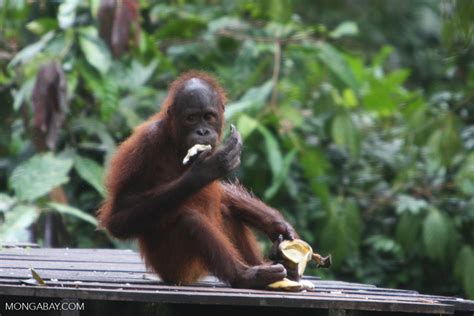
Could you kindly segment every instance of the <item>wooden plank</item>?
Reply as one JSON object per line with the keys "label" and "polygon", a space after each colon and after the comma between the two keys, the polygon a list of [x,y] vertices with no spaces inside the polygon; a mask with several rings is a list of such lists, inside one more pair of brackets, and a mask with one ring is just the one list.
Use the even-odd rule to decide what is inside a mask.
{"label": "wooden plank", "polygon": [[5,248],[0,250],[0,255],[1,253],[10,254],[26,254],[57,255],[65,254],[68,255],[92,255],[97,254],[102,255],[119,256],[126,255],[137,256],[137,252],[129,249],[119,249],[85,248]]}
{"label": "wooden plank", "polygon": [[[60,280],[56,282],[46,281],[47,286],[64,287],[78,287],[82,289],[92,288],[113,289],[122,289],[127,291],[138,290],[144,290],[153,291],[160,290],[191,291],[211,292],[228,293],[265,294],[269,296],[280,295],[278,292],[271,292],[260,290],[224,288],[218,288],[210,286],[203,288],[201,283],[194,286],[181,286],[179,287],[157,283],[140,284],[134,283],[114,283],[92,282],[82,282],[80,283]],[[354,290],[344,290],[340,293],[336,292],[328,292],[328,289],[321,288],[318,286],[313,290],[304,296],[321,295],[323,296],[328,293],[338,296],[342,295],[347,295],[344,297],[349,298],[349,294],[357,298],[368,297],[381,298],[381,301],[389,300],[421,302],[425,303],[435,301],[446,304],[453,304],[464,310],[469,311],[474,310],[474,304],[470,301],[454,298],[424,295],[420,295],[413,291],[406,291],[406,293],[393,291],[390,290],[391,294],[387,295],[387,291],[382,292],[378,291],[378,288],[366,290],[352,291]],[[20,284],[20,281],[15,279],[0,279],[0,284]],[[293,295],[298,296],[298,293],[287,293],[286,295]]]}
{"label": "wooden plank", "polygon": [[[341,296],[357,298],[360,298],[361,293],[357,293],[356,291],[350,293],[346,292],[340,287],[334,287],[334,283],[342,284],[345,282],[334,282],[323,281],[319,282],[315,282],[317,287],[312,293],[318,293],[323,296],[326,295],[331,295],[335,293]],[[101,283],[88,283],[66,282],[60,279],[60,282],[47,282],[48,285],[55,286],[78,286],[82,288],[87,287],[107,287],[112,288],[123,287],[127,289],[145,289],[146,286],[137,287],[136,284],[130,283],[123,284]],[[378,298],[382,300],[397,300],[401,301],[414,300],[413,296],[408,298],[399,295],[398,291],[383,291],[383,296],[379,294]],[[240,293],[243,291],[238,289],[227,289],[219,288],[218,291],[222,293]],[[377,297],[373,293],[377,294],[379,289],[373,288],[374,292],[367,291],[366,290],[364,299]],[[188,287],[173,287],[177,291],[188,290]],[[320,288],[324,285],[323,284],[333,283],[333,287]],[[246,293],[262,293],[255,290],[245,290]],[[171,289],[170,287],[161,285],[158,289]],[[192,288],[195,290],[208,291],[201,288]],[[152,286],[148,286],[148,289],[153,288]],[[262,292],[273,296],[267,292]],[[310,291],[307,295],[311,295]],[[293,295],[292,293],[287,295]],[[423,300],[427,300],[424,297]]]}
{"label": "wooden plank", "polygon": [[[92,249],[66,249],[2,248],[0,252],[0,294],[13,295],[17,293],[42,297],[57,297],[77,299],[132,300],[144,302],[263,306],[321,308],[376,311],[385,311],[444,314],[453,312],[455,308],[460,311],[474,311],[474,302],[455,298],[426,295],[422,295],[415,291],[408,290],[379,288],[373,285],[329,280],[320,280],[316,277],[304,277],[313,282],[317,288],[305,293],[287,293],[258,290],[236,289],[227,287],[213,277],[207,277],[193,286],[175,286],[163,283],[152,273],[147,272],[139,255],[130,250]],[[47,283],[47,287],[38,287],[22,284],[21,280],[31,279],[30,267],[34,268]],[[50,279],[59,279],[54,282]]]}
{"label": "wooden plank", "polygon": [[148,272],[142,263],[137,263],[117,262],[105,264],[93,264],[85,262],[65,261],[48,261],[38,260],[34,261],[2,260],[0,262],[0,269],[12,269],[31,268],[49,270],[61,270],[84,271],[103,271],[128,272],[141,273]]}
{"label": "wooden plank", "polygon": [[[148,279],[149,280],[156,280],[157,278],[154,274],[148,273],[115,272],[91,271],[71,271],[57,270],[35,269],[43,279],[56,279],[78,281],[82,280],[85,281],[101,281],[124,282],[130,282]],[[7,278],[20,278],[26,279],[31,278],[30,270],[25,268],[21,269],[0,269],[0,276]]]}
{"label": "wooden plank", "polygon": [[[204,288],[196,286],[178,286],[180,287],[169,285],[147,285],[137,286],[133,284],[112,284],[93,282],[84,283],[66,282],[58,281],[60,282],[46,282],[48,286],[59,287],[68,287],[93,288],[109,289],[138,290],[151,291],[149,290],[184,292],[194,292],[198,291],[204,293],[208,293],[217,292],[222,294],[226,293],[231,294],[259,294],[269,296],[281,296],[282,292],[273,292],[262,290],[254,290],[227,288]],[[394,293],[387,295],[374,295],[373,293],[357,294],[344,293],[339,291],[335,292],[324,292],[312,291],[305,293],[285,293],[286,296],[297,297],[303,296],[306,297],[324,297],[354,299],[377,300],[381,302],[386,301],[410,302],[414,303],[418,302],[423,303],[438,304],[435,299],[419,296],[400,296]]]}
{"label": "wooden plank", "polygon": [[26,242],[20,243],[14,243],[2,242],[4,243],[0,243],[0,248],[4,247],[5,248],[39,248],[39,245],[35,243],[30,243]]}
{"label": "wooden plank", "polygon": [[370,299],[351,299],[335,297],[310,297],[302,295],[296,296],[285,293],[270,296],[266,294],[237,294],[229,295],[225,293],[207,293],[192,291],[161,290],[157,291],[131,291],[104,289],[79,289],[21,286],[0,286],[0,295],[11,295],[45,297],[55,297],[104,300],[118,300],[146,302],[167,303],[196,304],[260,306],[287,307],[329,309],[339,309],[396,312],[408,312],[442,314],[451,314],[455,311],[453,306],[442,304],[420,303],[392,301],[382,301]]}
{"label": "wooden plank", "polygon": [[83,256],[85,255],[77,256],[68,256],[62,257],[34,255],[27,256],[23,255],[6,254],[2,255],[0,252],[0,263],[7,260],[16,261],[34,261],[57,262],[79,262],[95,264],[124,263],[145,265],[142,261],[138,261],[135,257],[112,258],[101,256],[100,257],[94,256]]}

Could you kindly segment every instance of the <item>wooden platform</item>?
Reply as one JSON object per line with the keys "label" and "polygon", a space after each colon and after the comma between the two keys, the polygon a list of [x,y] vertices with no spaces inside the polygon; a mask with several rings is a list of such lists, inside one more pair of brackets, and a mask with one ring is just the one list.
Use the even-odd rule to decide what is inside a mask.
{"label": "wooden platform", "polygon": [[[56,249],[4,247],[0,251],[0,296],[3,301],[8,301],[8,297],[27,297],[88,300],[149,302],[165,304],[185,304],[229,306],[245,306],[257,308],[267,307],[280,308],[316,309],[318,311],[338,311],[337,315],[344,315],[345,311],[357,311],[358,315],[367,312],[390,312],[397,313],[474,315],[474,301],[464,300],[460,298],[422,295],[415,291],[380,288],[372,285],[352,283],[340,281],[329,281],[306,277],[316,285],[314,290],[301,293],[290,293],[230,288],[212,278],[205,279],[194,286],[176,286],[164,284],[152,273],[147,272],[137,253],[129,250],[95,249]],[[47,284],[43,286],[36,285],[29,268],[34,269]]]}

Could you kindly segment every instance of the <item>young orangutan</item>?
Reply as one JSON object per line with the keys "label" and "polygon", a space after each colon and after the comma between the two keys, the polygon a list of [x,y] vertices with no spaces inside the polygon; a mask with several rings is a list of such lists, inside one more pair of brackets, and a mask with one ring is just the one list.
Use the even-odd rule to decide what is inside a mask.
{"label": "young orangutan", "polygon": [[[192,71],[184,74],[171,84],[168,96],[159,112],[137,127],[131,136],[121,144],[112,160],[106,181],[108,196],[99,212],[100,223],[115,237],[124,239],[137,238],[144,261],[165,281],[180,284],[189,284],[210,273],[235,287],[250,288],[263,288],[270,283],[283,279],[287,273],[283,265],[265,263],[250,227],[263,231],[274,242],[281,233],[286,240],[298,237],[291,225],[287,223],[279,212],[260,201],[238,184],[220,181],[239,166],[243,140],[232,125],[230,135],[224,144],[220,144],[224,123],[225,94],[214,78],[205,73]],[[182,162],[188,150],[196,144],[210,145],[213,149],[201,152],[184,166]]]}

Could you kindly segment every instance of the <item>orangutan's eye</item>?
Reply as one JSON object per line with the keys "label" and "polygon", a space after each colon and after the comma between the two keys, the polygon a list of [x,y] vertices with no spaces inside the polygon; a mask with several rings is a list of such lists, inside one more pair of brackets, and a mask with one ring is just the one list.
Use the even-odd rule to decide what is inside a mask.
{"label": "orangutan's eye", "polygon": [[213,113],[206,113],[204,116],[205,121],[209,123],[214,123],[217,119],[216,115]]}

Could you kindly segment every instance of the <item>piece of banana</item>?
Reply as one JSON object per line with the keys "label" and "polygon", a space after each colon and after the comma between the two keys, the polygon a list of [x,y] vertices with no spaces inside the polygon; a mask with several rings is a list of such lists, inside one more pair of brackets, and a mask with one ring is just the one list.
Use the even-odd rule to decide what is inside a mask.
{"label": "piece of banana", "polygon": [[[296,269],[300,278],[303,274],[308,262],[313,259],[317,262],[318,266],[325,267],[329,267],[331,264],[331,256],[324,257],[314,252],[310,245],[304,241],[299,239],[292,240],[284,240],[279,245],[279,256],[284,266],[293,270]],[[283,280],[272,283],[268,285],[268,289],[275,290],[290,291],[294,292],[312,289],[315,287],[313,283],[307,280],[299,280],[299,282],[284,278]]]}
{"label": "piece of banana", "polygon": [[270,289],[273,290],[280,290],[294,292],[298,292],[303,290],[303,285],[298,282],[290,280],[286,278],[283,279],[283,280],[272,283],[266,286]]}
{"label": "piece of banana", "polygon": [[292,240],[283,240],[279,246],[281,254],[287,265],[293,268],[297,268],[298,274],[301,276],[304,272],[308,262],[312,259],[313,250],[309,244],[302,240],[298,239]]}
{"label": "piece of banana", "polygon": [[200,152],[201,152],[213,149],[211,145],[196,144],[188,150],[187,154],[184,158],[182,163],[185,165],[189,162],[190,158],[191,158]]}

